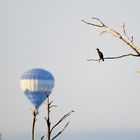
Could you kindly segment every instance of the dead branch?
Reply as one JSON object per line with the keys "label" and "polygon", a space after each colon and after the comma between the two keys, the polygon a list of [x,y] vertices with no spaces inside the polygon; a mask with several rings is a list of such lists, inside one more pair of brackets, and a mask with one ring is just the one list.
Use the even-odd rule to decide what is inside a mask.
{"label": "dead branch", "polygon": [[69,116],[72,115],[70,114],[74,112],[75,111],[71,111],[69,112],[60,118],[60,119],[51,129],[51,133],[55,127],[56,127],[64,120]]}
{"label": "dead branch", "polygon": [[51,108],[50,109],[55,107],[59,107],[55,105],[53,105],[49,107]]}
{"label": "dead branch", "polygon": [[49,107],[50,109],[54,107],[58,107],[59,106],[53,105],[52,106],[53,101],[52,100],[49,104]]}
{"label": "dead branch", "polygon": [[68,122],[61,131],[52,138],[52,140],[53,140],[59,136],[66,128],[69,124],[71,122]]}
{"label": "dead branch", "polygon": [[48,140],[51,140],[51,130],[50,132],[51,128],[50,115],[50,105],[52,104],[52,100],[50,103],[49,98],[48,96],[47,103],[47,119],[45,116],[45,119],[47,123],[47,132]]}
{"label": "dead branch", "polygon": [[43,137],[42,135],[41,140],[43,140],[44,136]]}
{"label": "dead branch", "polygon": [[69,122],[66,124],[64,128],[60,131],[52,138],[51,139],[51,135],[54,129],[55,128],[69,116],[70,116],[72,112],[73,112],[75,111],[71,111],[61,117],[59,121],[53,126],[52,125],[52,129],[51,126],[50,113],[50,109],[54,107],[58,107],[57,106],[52,104],[53,102],[54,101],[50,101],[49,98],[48,96],[46,104],[47,108],[47,117],[44,117],[46,121],[47,125],[47,135],[48,139],[46,140],[53,140],[59,136],[66,128],[69,124]]}
{"label": "dead branch", "polygon": [[37,121],[36,117],[38,114],[38,109],[36,107],[32,113],[33,117],[32,130],[32,140],[34,140],[34,134],[36,119]]}
{"label": "dead branch", "polygon": [[[140,57],[139,55],[133,54],[130,53],[130,54],[123,55],[114,57],[104,57],[104,59],[116,59],[125,57],[130,56]],[[87,61],[100,61],[100,59],[87,59]]]}
{"label": "dead branch", "polygon": [[86,23],[87,24],[98,27],[102,27],[100,28],[105,27],[107,26],[99,19],[94,17],[91,18],[94,19],[98,21],[99,23],[100,24],[96,24],[84,21],[85,20],[81,20],[81,21]]}
{"label": "dead branch", "polygon": [[[126,32],[125,25],[124,23],[122,26],[123,34],[122,34],[118,32],[112,28],[103,23],[100,19],[92,17],[94,18],[91,18],[98,22],[99,23],[94,23],[88,22],[84,20],[80,20],[83,22],[87,24],[101,29],[101,31],[100,35],[104,34],[105,33],[111,34],[112,35],[119,39],[126,44],[129,48],[133,50],[136,54],[131,54],[131,53],[126,55],[122,55],[117,57],[106,57],[103,59],[115,59],[124,57],[129,56],[140,57],[140,53],[137,49],[138,47],[134,44],[133,37],[132,35],[131,40],[129,37]],[[98,61],[100,60],[94,59],[89,59],[86,61]]]}
{"label": "dead branch", "polygon": [[124,36],[128,39],[127,40],[131,42],[134,47],[135,45],[133,42],[133,37],[132,35],[130,40],[130,37],[127,35],[126,30],[125,26],[126,27],[125,23],[124,22],[121,27],[122,27],[123,32]]}

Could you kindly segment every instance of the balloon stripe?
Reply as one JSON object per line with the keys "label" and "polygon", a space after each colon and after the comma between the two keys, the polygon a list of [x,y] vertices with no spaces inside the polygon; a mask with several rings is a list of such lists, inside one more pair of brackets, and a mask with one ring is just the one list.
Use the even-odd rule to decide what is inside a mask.
{"label": "balloon stripe", "polygon": [[[35,107],[39,107],[45,100],[48,97],[52,90],[54,86],[54,79],[53,75],[49,72],[45,70],[41,69],[32,69],[28,71],[23,74],[20,81],[20,85],[22,90],[25,94],[27,97]],[[45,88],[45,93],[44,91]]]}
{"label": "balloon stripe", "polygon": [[28,71],[23,75],[21,79],[42,79],[46,80],[44,79],[49,80],[54,80],[54,78],[51,74],[51,73],[44,71],[46,70],[40,69],[33,69],[29,71]]}
{"label": "balloon stripe", "polygon": [[44,89],[45,88],[47,90],[51,90],[54,86],[53,82],[54,83],[52,80],[46,80],[48,81],[44,80],[22,80],[21,79],[20,84],[22,91],[25,91],[27,89],[30,91],[40,91]]}
{"label": "balloon stripe", "polygon": [[30,101],[31,101],[34,106],[38,108],[43,102],[44,100],[45,102],[45,99],[49,96],[50,92],[45,93],[43,92],[34,92],[26,91],[25,94]]}

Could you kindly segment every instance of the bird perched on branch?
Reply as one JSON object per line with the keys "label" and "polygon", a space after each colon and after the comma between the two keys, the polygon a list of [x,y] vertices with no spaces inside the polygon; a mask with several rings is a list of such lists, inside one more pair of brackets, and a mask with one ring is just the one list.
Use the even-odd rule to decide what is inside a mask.
{"label": "bird perched on branch", "polygon": [[102,52],[97,48],[98,49],[96,49],[99,56],[99,63],[101,59],[103,61],[104,61],[104,57]]}

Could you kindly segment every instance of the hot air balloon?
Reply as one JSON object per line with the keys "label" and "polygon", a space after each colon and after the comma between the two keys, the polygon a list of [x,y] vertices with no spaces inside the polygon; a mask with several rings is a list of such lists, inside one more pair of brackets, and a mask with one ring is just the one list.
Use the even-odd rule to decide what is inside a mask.
{"label": "hot air balloon", "polygon": [[35,107],[35,108],[39,108],[39,107],[45,100],[50,94],[54,86],[54,78],[52,74],[46,70],[38,68],[34,68],[36,69],[32,69],[24,73],[21,78],[20,83],[21,88],[24,93],[31,102]]}

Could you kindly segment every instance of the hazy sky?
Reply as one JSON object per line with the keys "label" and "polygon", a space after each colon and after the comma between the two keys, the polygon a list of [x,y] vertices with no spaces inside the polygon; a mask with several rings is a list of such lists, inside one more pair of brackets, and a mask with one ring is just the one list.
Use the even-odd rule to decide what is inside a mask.
{"label": "hazy sky", "polygon": [[[139,58],[132,58],[132,57],[114,60],[106,60],[102,63],[94,62],[87,62],[86,59],[98,57],[95,49],[98,47],[103,51],[105,56],[122,55],[120,54],[131,52],[122,42],[109,35],[99,36],[100,31],[81,22],[82,19],[92,22],[91,17],[98,17],[107,24],[120,31],[120,26],[122,22],[126,23],[128,33],[130,36],[134,35],[134,40],[140,47],[140,32],[139,27],[140,23],[139,16],[140,11],[139,8],[140,4],[139,0],[119,0],[115,1],[109,0],[52,0],[0,0],[0,57],[0,64],[1,68],[0,77],[1,77],[0,84],[0,131],[3,135],[13,133],[30,132],[31,128],[31,122],[32,118],[31,113],[32,104],[27,99],[22,92],[19,86],[19,82],[22,74],[26,71],[32,68],[43,68],[48,70],[55,76],[55,88],[50,98],[60,107],[53,111],[52,116],[55,120],[65,113],[71,110],[75,110],[75,113],[67,120],[72,120],[68,130],[73,132],[90,131],[140,131],[140,86],[139,88],[140,75],[134,72],[140,69]],[[45,105],[43,104],[40,108],[40,114],[38,118],[37,131],[45,131],[46,127],[44,118],[45,112]]]}

